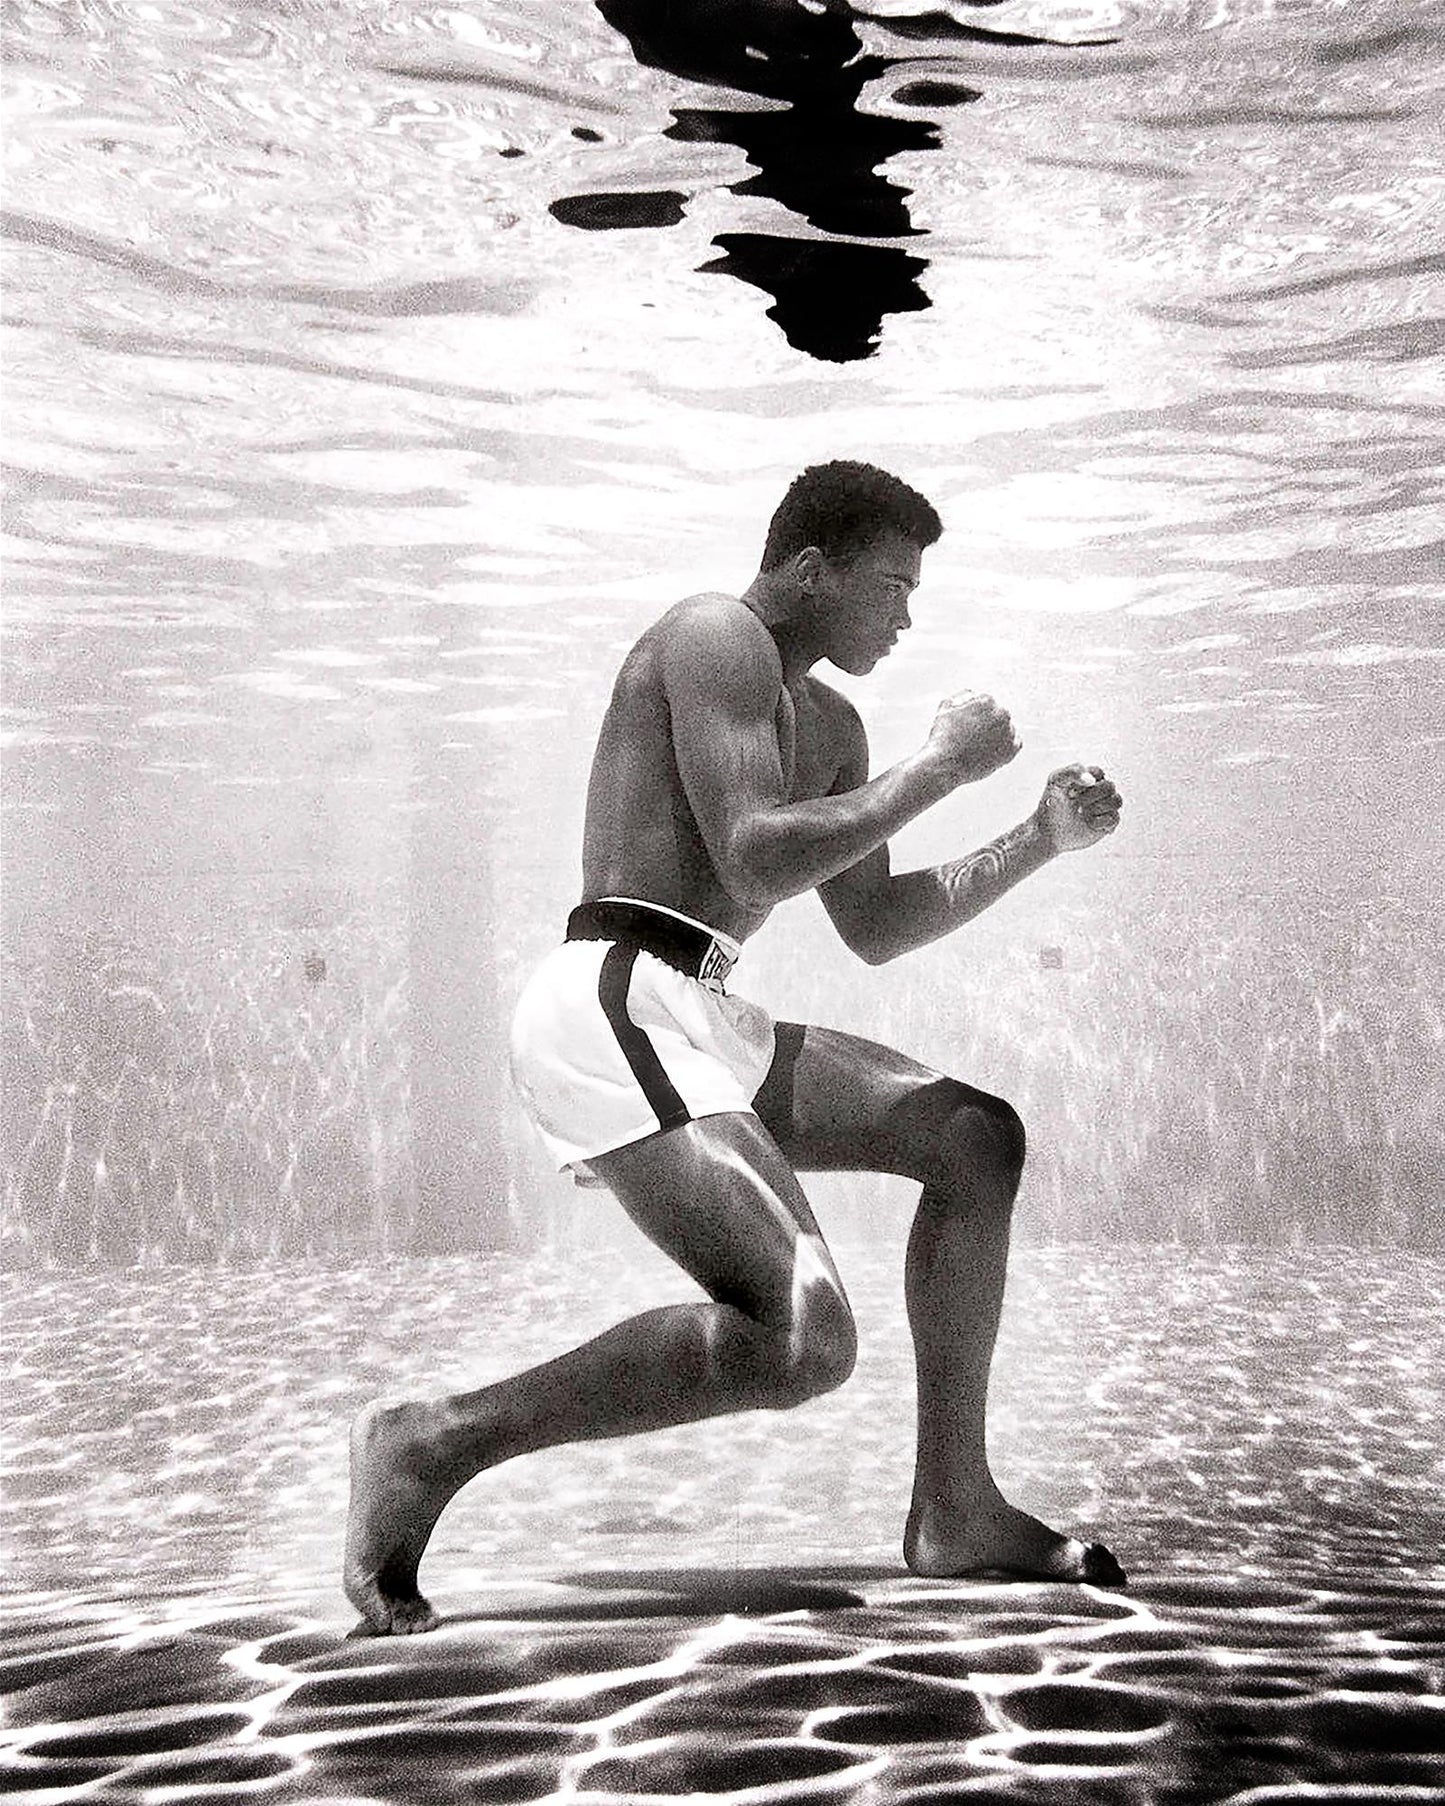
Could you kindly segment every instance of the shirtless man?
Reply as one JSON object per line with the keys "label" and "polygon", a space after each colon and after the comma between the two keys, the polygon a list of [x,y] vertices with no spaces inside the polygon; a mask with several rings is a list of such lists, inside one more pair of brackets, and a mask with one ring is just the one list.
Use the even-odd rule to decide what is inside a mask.
{"label": "shirtless man", "polygon": [[1119,825],[1120,794],[1100,770],[1075,764],[1052,773],[1035,812],[980,851],[937,868],[892,874],[888,837],[961,785],[987,777],[1021,750],[1008,714],[986,695],[944,701],[922,748],[870,781],[864,728],[852,705],[810,673],[824,658],[855,677],[872,671],[906,628],[923,552],[942,532],[934,508],[899,480],[866,464],[839,462],[811,468],[794,482],[771,522],[760,573],[740,599],[709,593],[678,603],[644,634],[623,663],[601,731],[587,800],[582,904],[521,997],[513,1029],[513,1077],[558,1163],[610,1188],[636,1224],[703,1287],[710,1301],[650,1310],[523,1374],[460,1396],[369,1406],[354,1426],[345,1589],[376,1633],[428,1631],[439,1621],[417,1586],[418,1564],[441,1509],[474,1476],[517,1455],[570,1441],[627,1435],[747,1409],[789,1407],[842,1384],[855,1362],[855,1329],[842,1284],[795,1173],[799,1170],[872,1170],[908,1176],[923,1186],[906,1253],[905,1300],[917,1358],[918,1459],[902,1551],[910,1570],[929,1577],[984,1573],[1116,1585],[1125,1577],[1110,1551],[1055,1531],[1002,1497],[986,1460],[985,1402],[1025,1139],[1010,1105],[881,1045],[831,1029],[779,1023],[723,987],[738,947],[782,900],[816,887],[842,941],[870,965],[892,959],[952,931],[1059,853],[1091,846]]}

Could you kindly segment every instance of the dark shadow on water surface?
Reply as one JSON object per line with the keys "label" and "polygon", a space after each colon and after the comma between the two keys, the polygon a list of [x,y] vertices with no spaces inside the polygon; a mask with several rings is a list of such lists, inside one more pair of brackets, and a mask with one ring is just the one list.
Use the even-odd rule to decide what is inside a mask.
{"label": "dark shadow on water surface", "polygon": [[[667,0],[597,0],[602,16],[626,37],[640,64],[787,105],[759,110],[676,107],[666,137],[685,142],[728,143],[742,149],[756,173],[731,187],[733,193],[775,200],[811,229],[848,238],[898,238],[915,233],[906,203],[909,191],[878,173],[881,165],[900,152],[938,148],[938,129],[929,121],[861,112],[858,105],[864,87],[888,68],[886,60],[865,54],[850,11],[836,5],[814,12],[798,4],[759,4],[757,0],[727,0],[702,10],[675,6]],[[853,361],[871,355],[888,313],[923,310],[930,302],[916,280],[927,264],[896,247],[822,241],[805,236],[736,233],[714,240],[722,255],[701,268],[735,277],[774,296],[769,312],[793,347],[825,362]]]}
{"label": "dark shadow on water surface", "polygon": [[587,230],[609,230],[664,227],[680,223],[684,215],[685,196],[674,190],[610,193],[600,192],[564,197],[552,203],[549,210],[561,223]]}
{"label": "dark shadow on water surface", "polygon": [[723,254],[700,267],[705,271],[730,275],[775,297],[767,311],[792,346],[821,361],[846,362],[866,358],[874,352],[886,314],[925,310],[931,303],[917,281],[927,262],[894,249],[753,233],[727,233],[713,240]]}
{"label": "dark shadow on water surface", "polygon": [[[918,280],[928,263],[895,245],[852,242],[921,236],[906,205],[911,191],[879,172],[898,153],[939,149],[939,127],[929,119],[862,109],[862,91],[902,60],[914,65],[926,51],[895,58],[866,52],[853,9],[843,0],[711,0],[707,6],[674,5],[673,0],[597,0],[598,9],[647,67],[776,103],[763,109],[676,107],[665,136],[681,142],[730,144],[742,149],[755,173],[730,187],[733,194],[774,200],[811,231],[801,234],[728,233],[713,241],[723,255],[700,266],[760,288],[775,298],[769,313],[794,348],[825,362],[855,361],[873,354],[887,314],[923,310],[931,304]],[[562,196],[550,208],[562,222],[590,229],[676,223],[659,195],[585,195]],[[867,22],[878,33],[947,47],[962,41],[1032,47],[1052,40],[966,26],[942,11]],[[891,100],[905,107],[952,108],[981,98],[980,91],[943,76],[901,83]]]}

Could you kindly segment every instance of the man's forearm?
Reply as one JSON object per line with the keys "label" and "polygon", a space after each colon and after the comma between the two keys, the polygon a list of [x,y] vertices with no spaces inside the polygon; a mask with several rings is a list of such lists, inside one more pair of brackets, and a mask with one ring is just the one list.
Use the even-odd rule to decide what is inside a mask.
{"label": "man's forearm", "polygon": [[733,895],[770,904],[801,894],[852,866],[886,842],[899,829],[949,794],[956,785],[938,761],[922,753],[906,758],[879,777],[846,792],[814,798],[761,811],[739,823],[722,873]]}
{"label": "man's forearm", "polygon": [[1024,878],[1038,870],[1054,856],[1054,849],[1033,816],[960,860],[891,877],[877,933],[878,958],[890,959],[940,938],[981,912]]}

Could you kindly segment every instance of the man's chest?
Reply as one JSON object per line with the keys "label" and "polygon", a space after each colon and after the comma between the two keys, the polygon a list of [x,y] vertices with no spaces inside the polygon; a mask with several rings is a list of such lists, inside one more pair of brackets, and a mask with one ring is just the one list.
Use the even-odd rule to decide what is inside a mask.
{"label": "man's chest", "polygon": [[838,773],[838,756],[827,715],[804,687],[795,693],[785,688],[779,698],[776,715],[779,748],[785,785],[789,799],[795,801],[827,794],[832,787]]}

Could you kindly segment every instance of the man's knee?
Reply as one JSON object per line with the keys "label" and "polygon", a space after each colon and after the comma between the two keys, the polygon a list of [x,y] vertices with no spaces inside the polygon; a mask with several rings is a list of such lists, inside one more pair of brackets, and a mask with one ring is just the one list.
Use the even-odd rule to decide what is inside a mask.
{"label": "man's knee", "polygon": [[842,1386],[853,1371],[857,1354],[857,1334],[851,1311],[843,1296],[828,1289],[825,1298],[814,1296],[790,1331],[778,1338],[777,1354],[770,1377],[771,1397],[766,1401],[771,1408],[789,1408]]}
{"label": "man's knee", "polygon": [[1020,1115],[1007,1101],[953,1080],[946,1080],[947,1099],[934,1150],[933,1172],[925,1183],[976,1199],[981,1186],[993,1201],[1011,1204],[1022,1174],[1026,1151],[1026,1132]]}
{"label": "man's knee", "polygon": [[1027,1151],[1027,1136],[1023,1121],[1016,1109],[1003,1098],[989,1097],[985,1114],[988,1126],[985,1134],[991,1142],[995,1163],[1010,1179],[1015,1188],[1021,1178]]}

